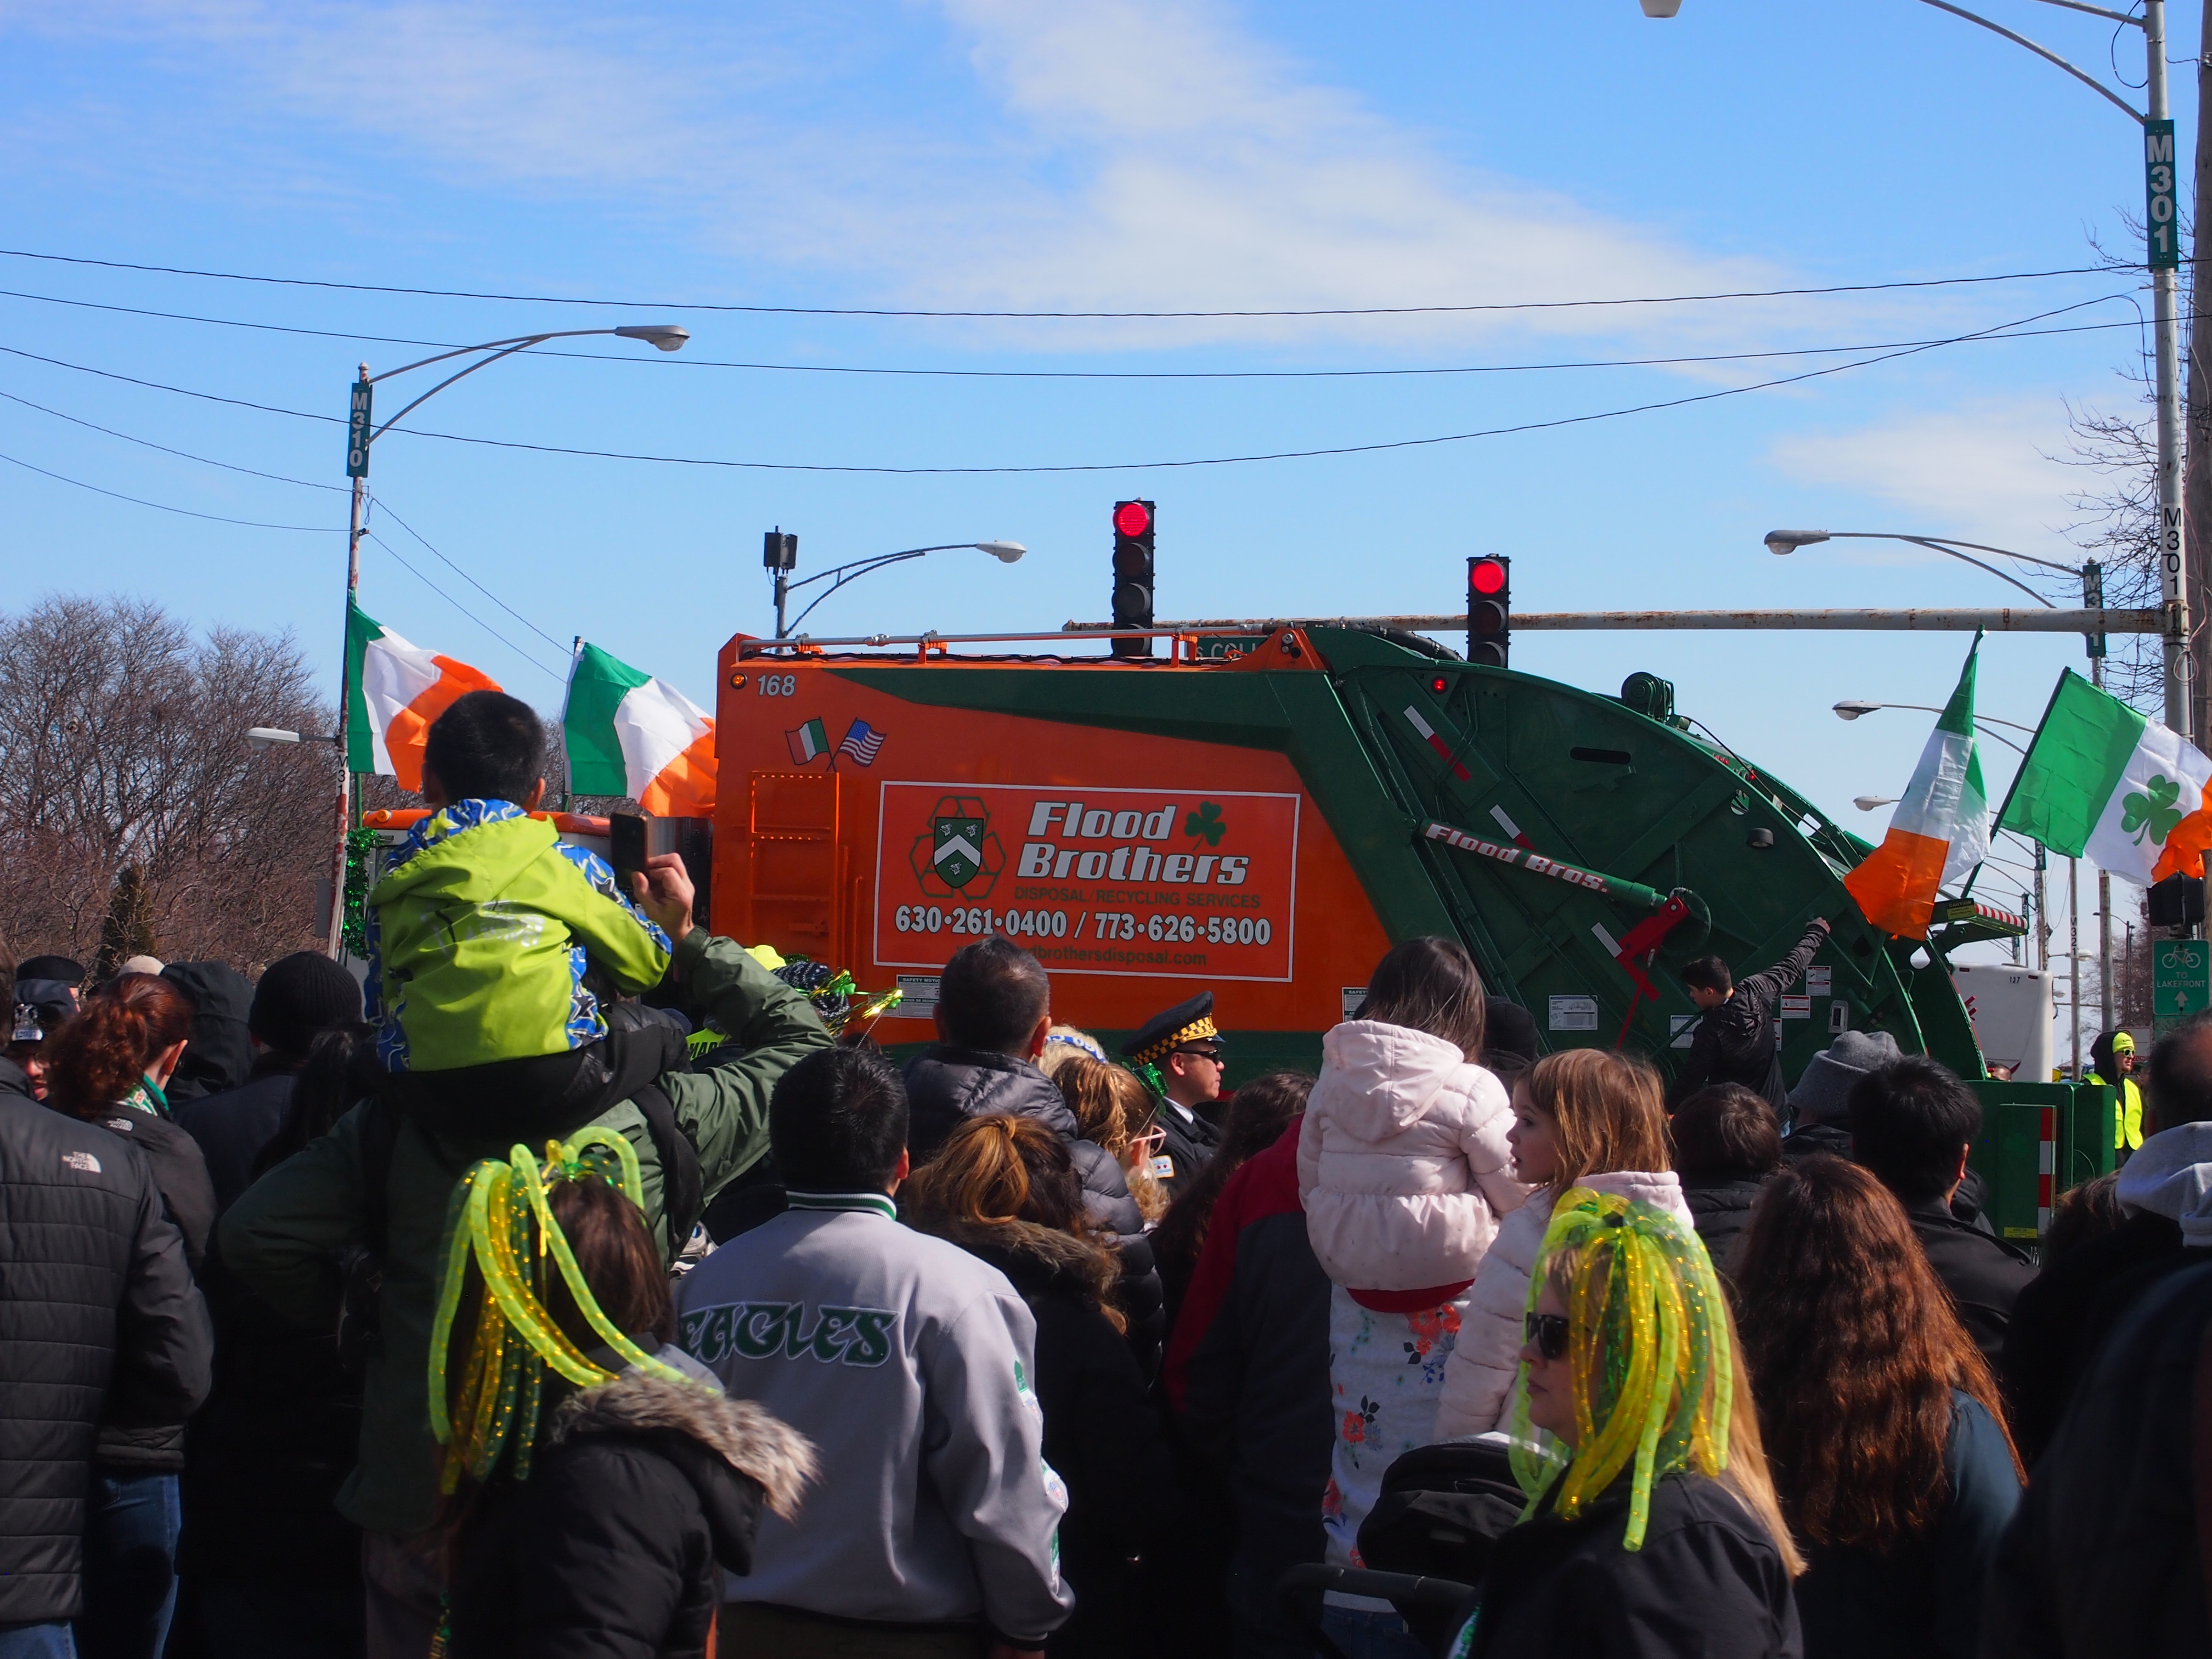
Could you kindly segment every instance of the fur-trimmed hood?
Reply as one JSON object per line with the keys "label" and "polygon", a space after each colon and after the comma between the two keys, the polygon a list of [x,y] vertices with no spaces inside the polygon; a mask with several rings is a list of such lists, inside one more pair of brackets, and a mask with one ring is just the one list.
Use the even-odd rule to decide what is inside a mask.
{"label": "fur-trimmed hood", "polygon": [[983,1223],[918,1215],[908,1218],[910,1226],[955,1244],[1002,1272],[1024,1297],[1070,1294],[1095,1306],[1109,1297],[1120,1273],[1120,1263],[1112,1250],[1057,1230],[1020,1220]]}
{"label": "fur-trimmed hood", "polygon": [[812,1443],[751,1401],[731,1398],[702,1383],[678,1385],[633,1369],[608,1383],[583,1390],[562,1402],[553,1417],[548,1443],[555,1446],[589,1436],[682,1436],[710,1451],[738,1474],[758,1484],[769,1507],[787,1521],[795,1516],[802,1492],[819,1471]]}

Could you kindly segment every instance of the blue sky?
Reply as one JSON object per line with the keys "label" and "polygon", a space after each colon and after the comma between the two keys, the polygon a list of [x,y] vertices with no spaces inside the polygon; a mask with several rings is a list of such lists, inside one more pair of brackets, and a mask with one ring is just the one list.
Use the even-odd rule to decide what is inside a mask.
{"label": "blue sky", "polygon": [[[1020,566],[943,553],[839,594],[813,624],[836,631],[1048,627],[1104,613],[1109,502],[1131,493],[1159,500],[1162,616],[1450,610],[1467,553],[1511,553],[1520,609],[2003,604],[2008,589],[1963,565],[1868,544],[1771,558],[1759,539],[1776,525],[1927,531],[2068,558],[2067,404],[2128,411],[2147,301],[2130,272],[1752,301],[1384,319],[963,322],[722,313],[662,303],[1094,311],[1353,307],[1629,297],[2053,271],[2129,251],[2142,188],[2136,133],[2110,105],[2014,46],[1912,0],[1689,0],[1666,22],[1622,0],[1566,6],[966,1],[788,7],[17,3],[0,16],[1,244],[20,251],[340,282],[641,302],[586,307],[362,295],[0,258],[0,345],[112,374],[337,419],[356,361],[391,368],[432,348],[182,322],[46,302],[60,299],[355,336],[459,343],[545,327],[678,319],[695,337],[678,358],[607,342],[501,365],[439,397],[421,423],[445,433],[701,459],[886,467],[1067,465],[1339,447],[1550,421],[1753,384],[1853,356],[1630,368],[1340,379],[1066,380],[819,374],[711,365],[1125,373],[1432,368],[1771,351],[1936,339],[2077,307],[2030,327],[2124,326],[1936,349],[1778,389],[1516,435],[1324,459],[1169,470],[921,477],[659,465],[544,455],[394,434],[378,447],[363,604],[410,639],[471,660],[549,709],[575,632],[710,702],[714,648],[736,629],[767,629],[760,531],[797,530],[804,569],[921,544],[1005,536],[1032,549]],[[322,530],[257,530],[149,510],[0,463],[9,604],[54,589],[149,593],[199,622],[294,628],[332,682],[340,631],[343,494],[206,466],[0,399],[0,453],[73,479],[199,513]],[[1674,679],[1681,706],[1863,833],[1881,829],[1850,798],[1900,787],[1927,732],[1921,715],[1835,720],[1838,697],[1940,703],[1959,671],[1963,638],[1522,635],[1515,665],[1603,690],[1638,667]],[[0,354],[0,393],[191,454],[325,486],[342,485],[341,430]],[[1990,12],[2106,77],[2142,77],[2136,33],[2025,0],[1986,0]],[[2031,721],[2079,641],[2009,636],[1984,647],[1984,708]],[[2186,69],[2174,79],[2185,154],[2196,124]],[[506,607],[407,536],[403,520]]]}

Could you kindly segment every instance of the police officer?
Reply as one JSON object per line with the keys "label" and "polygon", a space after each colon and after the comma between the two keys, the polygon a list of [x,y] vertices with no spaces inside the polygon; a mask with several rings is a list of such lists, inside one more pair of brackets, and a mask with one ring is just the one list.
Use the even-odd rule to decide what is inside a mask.
{"label": "police officer", "polygon": [[2114,1116],[2115,1150],[2121,1163],[2143,1145],[2142,1089],[2131,1079],[2136,1057],[2132,1036],[2124,1030],[2100,1034],[2092,1048],[2093,1069],[2087,1082],[2115,1088],[2118,1095]]}
{"label": "police officer", "polygon": [[1122,1053],[1164,1098],[1155,1121],[1164,1135],[1160,1156],[1170,1163],[1173,1173],[1159,1176],[1172,1194],[1209,1159],[1220,1140],[1220,1129],[1203,1109],[1219,1099],[1224,1064],[1223,1041],[1212,1019],[1214,999],[1211,992],[1202,993],[1155,1016],[1124,1043]]}

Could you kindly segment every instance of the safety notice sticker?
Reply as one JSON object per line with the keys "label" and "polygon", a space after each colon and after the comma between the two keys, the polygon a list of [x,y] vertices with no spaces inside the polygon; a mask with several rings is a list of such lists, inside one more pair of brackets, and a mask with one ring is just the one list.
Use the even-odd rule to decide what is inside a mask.
{"label": "safety notice sticker", "polygon": [[1596,997],[1583,995],[1551,995],[1549,999],[1549,1029],[1554,1031],[1595,1031],[1598,1022],[1598,1005]]}
{"label": "safety notice sticker", "polygon": [[1032,951],[1050,972],[1285,982],[1292,977],[1299,798],[1298,794],[884,781],[882,785],[874,912],[875,959],[881,965],[939,969],[969,939],[1003,934]]}
{"label": "safety notice sticker", "polygon": [[1780,1000],[1779,1018],[1784,1020],[1797,1019],[1810,1019],[1812,998],[1802,995],[1784,995]]}

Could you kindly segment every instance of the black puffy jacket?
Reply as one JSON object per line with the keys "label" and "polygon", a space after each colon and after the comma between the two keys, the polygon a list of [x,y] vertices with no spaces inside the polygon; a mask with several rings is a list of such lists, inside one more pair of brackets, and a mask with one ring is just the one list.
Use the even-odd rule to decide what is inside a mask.
{"label": "black puffy jacket", "polygon": [[80,1610],[81,1541],[94,1439],[103,1422],[127,1431],[177,1431],[208,1391],[211,1340],[208,1315],[186,1266],[182,1236],[167,1218],[146,1158],[106,1131],[16,1097],[0,1096],[0,1238],[7,1241],[0,1276],[0,1626],[67,1620]]}
{"label": "black puffy jacket", "polygon": [[1130,1322],[1129,1341],[1149,1376],[1164,1340],[1164,1300],[1143,1221],[1118,1163],[1104,1148],[1080,1138],[1078,1122],[1055,1083],[1034,1064],[1000,1054],[938,1043],[909,1060],[902,1073],[909,1102],[908,1148],[916,1166],[930,1161],[960,1123],[982,1116],[1020,1116],[1035,1120],[1066,1140],[1083,1190],[1085,1214],[1095,1227],[1115,1233],[1124,1266],[1121,1305]]}
{"label": "black puffy jacket", "polygon": [[1805,1651],[1790,1576],[1772,1540],[1758,1521],[1717,1480],[1681,1473],[1653,1482],[1646,1534],[1638,1552],[1624,1547],[1630,1498],[1626,1477],[1569,1521],[1545,1516],[1515,1527],[1497,1542],[1486,1572],[1471,1653],[1481,1659],[1544,1659],[1572,1654],[1578,1659],[1799,1659]]}
{"label": "black puffy jacket", "polygon": [[462,1540],[451,1581],[449,1652],[453,1659],[684,1659],[703,1654],[711,1620],[722,1599],[724,1571],[748,1572],[763,1503],[791,1516],[814,1468],[811,1443],[753,1403],[728,1398],[702,1384],[674,1384],[635,1371],[571,1397],[559,1407],[526,1483],[502,1482],[488,1490]]}
{"label": "black puffy jacket", "polygon": [[1771,968],[1737,981],[1729,999],[1703,1013],[1696,1026],[1690,1052],[1668,1094],[1670,1109],[1708,1085],[1734,1082],[1747,1087],[1768,1101],[1780,1118],[1786,1118],[1790,1109],[1773,1028],[1782,995],[1798,979],[1830,933],[1826,921],[1816,920],[1784,958]]}
{"label": "black puffy jacket", "polygon": [[254,1060],[247,1025],[254,988],[244,976],[225,962],[170,963],[161,975],[186,994],[196,1010],[185,1052],[167,1088],[167,1098],[174,1104],[230,1090],[247,1080]]}

